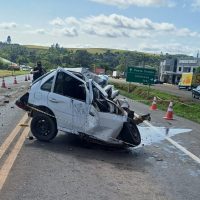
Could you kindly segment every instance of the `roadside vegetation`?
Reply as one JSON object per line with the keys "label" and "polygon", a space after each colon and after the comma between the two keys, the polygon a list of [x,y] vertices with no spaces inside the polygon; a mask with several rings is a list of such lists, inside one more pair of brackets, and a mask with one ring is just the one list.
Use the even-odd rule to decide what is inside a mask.
{"label": "roadside vegetation", "polygon": [[0,78],[9,76],[22,75],[27,74],[30,72],[28,71],[18,71],[4,70],[0,70]]}
{"label": "roadside vegetation", "polygon": [[[113,49],[97,48],[63,48],[58,44],[54,44],[49,47],[41,46],[27,45],[25,46],[17,44],[11,44],[0,42],[0,57],[1,57],[19,65],[27,65],[33,67],[39,59],[41,60],[46,69],[51,69],[59,67],[57,66],[66,67],[86,67],[93,71],[97,67],[104,68],[107,74],[111,74],[113,70],[117,70],[123,72],[130,66],[144,66],[156,69],[158,69],[161,60],[168,58],[177,57],[188,57],[184,55],[173,55],[165,54],[167,55],[159,54],[153,54],[135,51],[130,51]],[[0,63],[0,69],[6,68],[6,66]]]}
{"label": "roadside vegetation", "polygon": [[190,120],[195,122],[200,123],[200,101],[198,102],[190,101],[186,99],[183,97],[179,97],[154,89],[150,88],[150,91],[148,87],[133,85],[135,84],[130,84],[129,91],[131,92],[128,92],[128,83],[120,83],[112,82],[112,83],[116,88],[120,90],[120,94],[129,98],[133,100],[138,100],[145,104],[149,105],[150,106],[154,97],[157,97],[158,101],[157,105],[158,109],[165,111],[167,110],[170,101],[172,101],[174,105],[173,107],[174,113],[178,116],[183,117]]}

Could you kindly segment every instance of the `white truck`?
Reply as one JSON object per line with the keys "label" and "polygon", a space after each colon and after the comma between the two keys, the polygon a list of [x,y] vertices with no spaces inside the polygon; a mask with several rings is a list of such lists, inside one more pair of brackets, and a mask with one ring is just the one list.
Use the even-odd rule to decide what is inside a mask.
{"label": "white truck", "polygon": [[120,73],[117,71],[113,71],[112,78],[114,78],[119,79],[120,77]]}

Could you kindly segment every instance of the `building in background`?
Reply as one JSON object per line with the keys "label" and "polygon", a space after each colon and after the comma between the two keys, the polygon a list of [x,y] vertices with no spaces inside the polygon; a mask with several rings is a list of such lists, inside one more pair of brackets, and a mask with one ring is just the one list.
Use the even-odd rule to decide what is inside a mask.
{"label": "building in background", "polygon": [[105,74],[105,69],[103,68],[97,68],[96,66],[95,71],[95,73],[98,75]]}
{"label": "building in background", "polygon": [[8,67],[9,70],[20,70],[20,66],[18,64],[14,63],[13,64],[12,61]]}
{"label": "building in background", "polygon": [[200,60],[197,56],[197,58],[185,59],[176,59],[178,58],[172,59],[167,59],[161,62],[160,65],[160,80],[166,83],[177,84],[180,80],[182,73],[190,72],[193,73],[197,70],[195,69],[200,66]]}

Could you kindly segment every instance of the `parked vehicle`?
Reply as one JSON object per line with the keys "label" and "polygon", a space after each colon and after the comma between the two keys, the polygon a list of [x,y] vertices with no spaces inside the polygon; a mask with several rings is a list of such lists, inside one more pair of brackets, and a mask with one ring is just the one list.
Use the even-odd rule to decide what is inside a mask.
{"label": "parked vehicle", "polygon": [[31,71],[32,69],[32,67],[23,65],[20,65],[20,70],[25,71]]}
{"label": "parked vehicle", "polygon": [[162,81],[158,79],[154,79],[154,84],[163,84],[163,81]]}
{"label": "parked vehicle", "polygon": [[186,89],[191,90],[193,88],[197,87],[200,83],[200,73],[194,73],[196,74],[190,73],[183,73],[181,77],[180,81],[178,85],[179,89]]}
{"label": "parked vehicle", "polygon": [[198,86],[196,87],[198,88],[192,89],[192,97],[195,98],[199,98],[200,100],[200,85]]}
{"label": "parked vehicle", "polygon": [[112,78],[114,78],[119,79],[120,77],[120,73],[117,71],[113,71]]}
{"label": "parked vehicle", "polygon": [[[32,117],[31,126],[31,132],[38,140],[45,141],[49,141],[56,137],[58,131],[69,132],[80,136],[81,138],[106,145],[113,146],[133,147],[139,145],[141,141],[140,133],[134,120],[134,111],[130,110],[129,107],[122,107],[120,101],[114,101],[107,99],[108,95],[103,88],[102,88],[94,81],[90,79],[88,80],[83,74],[76,72],[71,72],[62,68],[58,68],[58,69],[48,73],[37,79],[32,85],[28,93],[22,96],[16,103],[17,106],[29,112],[29,116]],[[146,115],[141,118],[143,120],[150,117]]]}

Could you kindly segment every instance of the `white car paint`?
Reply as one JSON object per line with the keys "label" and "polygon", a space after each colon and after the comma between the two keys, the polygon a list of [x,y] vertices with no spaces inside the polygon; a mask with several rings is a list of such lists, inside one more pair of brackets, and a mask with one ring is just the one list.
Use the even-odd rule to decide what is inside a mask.
{"label": "white car paint", "polygon": [[[98,89],[102,95],[106,96],[106,93],[98,84],[91,80],[88,81],[89,87],[86,84],[86,82],[67,70],[62,68],[58,68],[57,70],[53,71],[45,77],[40,80],[35,82],[31,87],[29,94],[29,98],[28,103],[35,106],[43,106],[47,107],[54,113],[57,123],[57,129],[61,131],[65,131],[70,132],[77,134],[81,132],[92,136],[102,140],[109,141],[116,138],[119,133],[123,127],[123,123],[127,121],[127,115],[124,111],[122,115],[113,113],[115,105],[117,107],[114,103],[109,103],[110,108],[110,112],[101,112],[96,109],[91,103],[93,99],[93,94],[92,85]],[[82,82],[84,85],[86,93],[86,100],[84,101],[79,100],[69,97],[54,93],[54,91],[56,76],[58,72],[63,72]],[[54,77],[52,86],[50,91],[45,91],[40,88],[49,78]]]}

